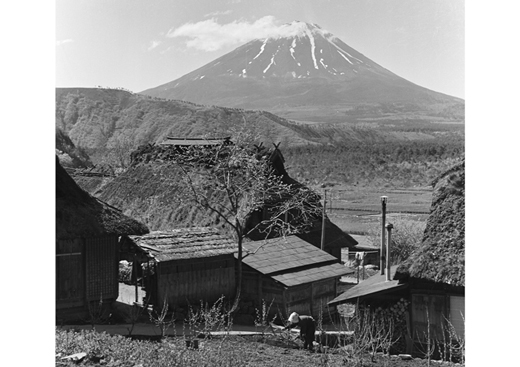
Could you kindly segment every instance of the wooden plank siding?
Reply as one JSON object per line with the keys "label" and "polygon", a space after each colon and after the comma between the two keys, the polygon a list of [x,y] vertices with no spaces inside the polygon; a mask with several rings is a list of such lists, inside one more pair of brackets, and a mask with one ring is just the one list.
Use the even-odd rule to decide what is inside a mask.
{"label": "wooden plank siding", "polygon": [[98,301],[102,299],[103,302],[117,299],[118,295],[118,241],[116,236],[105,236],[107,237],[91,238],[85,239],[85,259],[86,281],[86,297],[87,301]]}
{"label": "wooden plank siding", "polygon": [[96,302],[102,299],[103,303],[109,304],[118,298],[118,241],[117,236],[102,236],[104,237],[60,239],[56,241],[56,320],[75,319],[80,320],[88,317],[88,302]]}
{"label": "wooden plank siding", "polygon": [[337,278],[331,278],[319,281],[302,284],[297,286],[287,287],[280,283],[275,281],[270,277],[262,274],[245,265],[243,271],[243,283],[242,298],[246,301],[253,301],[255,308],[261,309],[262,301],[271,306],[269,317],[273,317],[280,314],[286,319],[292,311],[302,314],[311,315],[317,319],[321,313],[325,319],[337,312],[335,307],[328,308],[327,303],[337,296]]}
{"label": "wooden plank siding", "polygon": [[78,238],[74,239],[64,239],[56,241],[56,308],[61,309],[71,307],[76,307],[84,305],[85,291],[84,258],[84,245],[81,239]]}
{"label": "wooden plank siding", "polygon": [[235,288],[235,275],[234,256],[231,254],[209,258],[199,258],[167,261],[167,262],[157,262],[157,288],[158,304],[161,306],[166,298],[169,305],[185,305],[189,303],[199,303],[201,300],[205,302],[214,302],[223,295],[228,298],[234,297]]}

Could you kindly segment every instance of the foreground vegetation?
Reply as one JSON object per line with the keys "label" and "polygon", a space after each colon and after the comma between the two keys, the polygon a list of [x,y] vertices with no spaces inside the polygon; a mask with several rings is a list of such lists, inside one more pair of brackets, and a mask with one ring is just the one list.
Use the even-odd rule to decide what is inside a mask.
{"label": "foreground vegetation", "polygon": [[56,364],[64,366],[77,364],[77,362],[68,361],[61,358],[77,353],[86,353],[80,365],[91,366],[101,365],[108,366],[198,366],[257,366],[261,367],[276,366],[298,367],[303,366],[397,366],[417,367],[429,365],[428,360],[424,359],[401,360],[398,356],[384,356],[379,354],[373,359],[367,354],[362,358],[356,358],[346,349],[329,349],[322,352],[311,352],[278,342],[273,336],[256,336],[252,337],[224,336],[201,340],[197,349],[187,348],[183,337],[172,337],[164,338],[159,341],[143,340],[87,330],[79,331],[56,329]]}
{"label": "foreground vegetation", "polygon": [[426,348],[421,359],[404,354],[406,335],[406,316],[409,302],[403,298],[396,302],[381,303],[379,307],[344,305],[338,308],[340,317],[330,325],[323,325],[323,314],[317,318],[317,331],[331,329],[344,331],[340,337],[322,333],[317,335],[313,351],[305,350],[297,332],[281,331],[275,326],[268,326],[278,318],[270,318],[270,306],[264,302],[261,310],[257,310],[252,333],[239,335],[231,331],[233,323],[232,310],[222,297],[211,306],[202,303],[198,306],[190,306],[184,321],[175,327],[173,312],[168,318],[168,307],[166,303],[159,313],[148,310],[150,330],[156,330],[153,336],[140,336],[133,333],[135,324],[145,314],[143,309],[134,307],[131,311],[117,311],[120,317],[131,316],[131,326],[125,336],[96,331],[97,324],[85,325],[83,330],[77,326],[71,329],[57,326],[55,334],[56,365],[73,365],[78,363],[89,366],[99,365],[114,366],[275,366],[347,366],[357,367],[372,366],[406,366],[410,367],[431,366],[434,356],[443,360],[446,365],[459,365],[454,361],[464,361],[464,339],[456,336],[449,327],[445,331],[448,338],[439,339],[429,335],[424,340]]}

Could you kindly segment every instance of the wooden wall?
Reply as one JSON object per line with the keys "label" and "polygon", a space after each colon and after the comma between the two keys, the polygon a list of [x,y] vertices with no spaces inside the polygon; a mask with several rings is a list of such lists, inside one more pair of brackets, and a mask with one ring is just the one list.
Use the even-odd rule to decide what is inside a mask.
{"label": "wooden wall", "polygon": [[98,302],[101,298],[104,303],[110,303],[118,298],[118,242],[116,236],[104,236],[106,237],[90,238],[58,239],[56,243],[56,300],[57,320],[84,316],[87,309],[87,302]]}
{"label": "wooden wall", "polygon": [[62,239],[56,241],[56,309],[60,309],[74,307],[83,306],[85,297],[84,251],[84,243],[82,239]]}
{"label": "wooden wall", "polygon": [[201,300],[211,303],[215,301],[223,295],[228,299],[233,297],[235,292],[235,262],[233,254],[215,257],[181,260],[175,260],[157,263],[157,298],[158,306],[162,305],[165,298],[170,306],[192,304],[199,304]]}
{"label": "wooden wall", "polygon": [[331,278],[319,281],[291,287],[287,287],[275,281],[270,276],[265,276],[249,267],[244,265],[242,298],[246,301],[253,301],[254,307],[260,310],[262,305],[263,300],[268,307],[272,303],[269,317],[280,314],[286,319],[292,311],[304,315],[311,315],[317,319],[321,313],[326,320],[329,316],[334,315],[337,311],[335,307],[328,308],[327,303],[337,296],[337,288],[338,278]]}
{"label": "wooden wall", "polygon": [[426,344],[429,330],[431,340],[443,340],[443,334],[449,326],[448,321],[454,326],[456,331],[460,336],[464,335],[464,324],[463,320],[464,310],[464,298],[465,292],[464,287],[457,287],[441,283],[414,280],[411,281],[410,298],[411,303],[410,308],[411,330],[413,345],[413,351],[419,354],[423,353],[426,349]]}
{"label": "wooden wall", "polygon": [[86,296],[88,301],[98,301],[101,299],[104,301],[116,300],[118,296],[118,242],[116,236],[106,236],[108,237],[92,238],[85,239],[85,248]]}
{"label": "wooden wall", "polygon": [[286,301],[287,307],[290,311],[313,316],[315,319],[321,316],[326,320],[337,312],[335,307],[328,308],[327,303],[336,297],[338,278],[329,278],[327,279],[289,288],[286,291]]}

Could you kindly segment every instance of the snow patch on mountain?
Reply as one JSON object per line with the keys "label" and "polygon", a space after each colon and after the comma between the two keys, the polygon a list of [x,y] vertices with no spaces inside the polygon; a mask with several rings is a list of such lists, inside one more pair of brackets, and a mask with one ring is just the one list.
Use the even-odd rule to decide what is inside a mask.
{"label": "snow patch on mountain", "polygon": [[268,40],[268,38],[266,38],[263,43],[260,49],[260,52],[252,59],[255,60],[257,58],[264,52],[265,46]]}
{"label": "snow patch on mountain", "polygon": [[318,67],[315,55],[315,42],[314,38],[312,34],[306,26],[305,28],[305,32],[310,41],[311,45],[311,54],[313,61],[315,69],[319,69],[319,67]]}
{"label": "snow patch on mountain", "polygon": [[353,65],[353,63],[342,53],[338,51],[339,54],[347,61],[351,64]]}

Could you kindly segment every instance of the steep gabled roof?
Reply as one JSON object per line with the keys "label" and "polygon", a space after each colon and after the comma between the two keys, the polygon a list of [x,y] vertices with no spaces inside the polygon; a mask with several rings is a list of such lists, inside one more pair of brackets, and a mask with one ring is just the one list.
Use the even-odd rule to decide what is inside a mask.
{"label": "steep gabled roof", "polygon": [[198,258],[205,258],[231,254],[236,252],[237,246],[233,239],[221,234],[215,229],[207,227],[191,228],[175,229],[167,231],[155,231],[145,235],[139,236],[127,236],[133,245],[137,246],[145,253],[159,262]]}
{"label": "steep gabled roof", "polygon": [[410,277],[458,286],[465,286],[465,166],[463,162],[453,167],[438,178],[435,183],[432,201],[431,212],[427,222],[421,246],[397,269],[396,279],[405,279]]}
{"label": "steep gabled roof", "polygon": [[145,225],[125,215],[119,210],[93,197],[79,187],[59,163],[58,157],[56,157],[56,235],[57,239],[84,237],[94,237],[106,235],[139,234],[143,234],[149,231]]}
{"label": "steep gabled roof", "polygon": [[335,257],[296,236],[288,236],[284,238],[277,238],[253,242],[243,243],[244,253],[243,263],[264,275],[270,276],[275,280],[287,286],[292,286],[311,282],[332,277],[338,277],[353,272],[353,271],[340,264]]}

